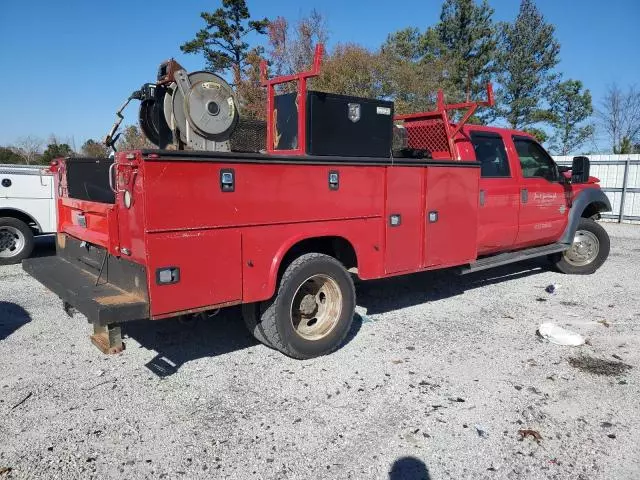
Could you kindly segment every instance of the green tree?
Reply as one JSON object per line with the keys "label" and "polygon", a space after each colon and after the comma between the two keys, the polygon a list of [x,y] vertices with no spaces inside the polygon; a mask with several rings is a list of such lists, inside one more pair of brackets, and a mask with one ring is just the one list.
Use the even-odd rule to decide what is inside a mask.
{"label": "green tree", "polygon": [[494,11],[485,0],[478,4],[473,0],[445,0],[441,11],[439,23],[426,32],[423,40],[429,50],[433,51],[435,55],[448,57],[450,65],[449,78],[454,90],[453,94],[458,99],[463,99],[466,93],[474,97],[482,93],[491,79],[495,69],[495,54],[497,42],[496,31],[492,18]]}
{"label": "green tree", "polygon": [[54,142],[48,144],[45,150],[39,160],[39,163],[48,164],[53,160],[57,158],[64,157],[68,157],[74,154],[73,150],[68,143],[58,143],[54,139]]}
{"label": "green tree", "polygon": [[254,51],[248,54],[246,62],[248,64],[244,67],[242,78],[236,86],[236,91],[240,105],[239,108],[243,118],[260,119],[264,120],[266,117],[266,89],[261,85],[260,78],[260,63],[262,59],[258,53]]}
{"label": "green tree", "polygon": [[506,120],[511,127],[519,129],[526,128],[546,119],[543,107],[543,101],[548,95],[557,77],[553,70],[559,61],[558,57],[560,46],[554,36],[554,26],[547,23],[537,8],[533,0],[522,0],[518,16],[512,24],[501,24],[497,58],[497,76],[500,86],[497,92],[498,105],[495,111],[498,117]]}
{"label": "green tree", "polygon": [[252,50],[246,38],[249,33],[265,34],[269,23],[268,19],[252,20],[245,0],[222,0],[222,6],[213,12],[202,12],[200,16],[207,25],[197,33],[194,39],[183,44],[180,48],[184,53],[203,53],[207,62],[207,66],[211,71],[225,73],[231,70],[234,84],[238,84],[241,79],[242,71],[247,65],[247,57]]}
{"label": "green tree", "polygon": [[555,153],[562,155],[567,155],[578,150],[593,134],[595,129],[593,125],[585,123],[593,113],[592,98],[589,90],[584,90],[582,82],[575,80],[568,80],[558,84],[550,94],[548,114],[549,122],[553,129],[553,134],[550,139],[550,149]]}
{"label": "green tree", "polygon": [[546,131],[540,128],[530,127],[526,127],[528,128],[523,128],[523,131],[530,134],[531,135],[541,144],[547,142],[547,141],[549,137]]}
{"label": "green tree", "polygon": [[92,139],[89,139],[82,145],[81,150],[82,154],[88,157],[99,158],[103,158],[109,156],[109,151],[108,147],[101,142],[98,142]]}
{"label": "green tree", "polygon": [[631,141],[628,137],[624,136],[621,140],[619,145],[618,146],[614,146],[613,151],[614,154],[631,154],[633,151],[633,146]]}
{"label": "green tree", "polygon": [[428,31],[423,35],[417,28],[407,28],[389,35],[381,49],[382,77],[384,96],[394,100],[396,113],[407,113],[432,109],[435,102],[435,94],[440,87],[448,93],[451,89],[451,82],[446,74],[451,69],[446,57],[432,47],[438,40],[428,39],[433,35],[433,31]]}
{"label": "green tree", "polygon": [[0,147],[0,164],[20,164],[25,163],[23,157],[22,157],[10,148],[6,147]]}
{"label": "green tree", "polygon": [[381,69],[380,58],[378,54],[356,44],[339,44],[334,48],[333,52],[325,57],[320,76],[314,79],[314,89],[327,92],[373,98],[380,97],[383,93],[381,77]]}

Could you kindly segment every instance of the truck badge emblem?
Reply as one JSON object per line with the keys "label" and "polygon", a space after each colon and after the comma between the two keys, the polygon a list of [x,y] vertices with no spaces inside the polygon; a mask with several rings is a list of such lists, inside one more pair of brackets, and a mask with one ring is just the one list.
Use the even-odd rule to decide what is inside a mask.
{"label": "truck badge emblem", "polygon": [[559,212],[562,214],[564,214],[566,210],[566,206],[565,205],[561,205],[559,208]]}
{"label": "truck badge emblem", "polygon": [[354,123],[355,123],[359,121],[361,116],[360,111],[361,111],[360,106],[361,108],[360,104],[356,103],[349,103],[348,106],[348,118]]}

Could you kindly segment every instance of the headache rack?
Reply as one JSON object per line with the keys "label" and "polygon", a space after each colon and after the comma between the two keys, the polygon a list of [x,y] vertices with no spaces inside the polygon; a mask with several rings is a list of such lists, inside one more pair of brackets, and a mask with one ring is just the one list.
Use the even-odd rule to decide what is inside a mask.
{"label": "headache rack", "polygon": [[[407,133],[408,147],[417,150],[425,150],[431,153],[432,159],[445,159],[462,160],[455,142],[456,136],[465,124],[480,106],[494,106],[494,98],[492,86],[490,82],[487,86],[487,99],[483,101],[470,101],[453,104],[446,104],[444,100],[444,93],[441,89],[437,92],[436,109],[432,111],[407,114],[394,116],[394,120],[401,121]],[[448,111],[466,109],[465,113],[457,124],[451,122]]]}

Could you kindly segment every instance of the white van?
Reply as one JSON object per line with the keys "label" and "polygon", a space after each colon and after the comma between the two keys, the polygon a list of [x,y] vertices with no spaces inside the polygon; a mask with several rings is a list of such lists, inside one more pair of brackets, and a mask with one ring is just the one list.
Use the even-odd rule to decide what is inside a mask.
{"label": "white van", "polygon": [[34,244],[34,235],[56,232],[56,214],[53,177],[46,166],[16,165],[10,165],[0,164],[0,265],[18,263],[31,254]]}

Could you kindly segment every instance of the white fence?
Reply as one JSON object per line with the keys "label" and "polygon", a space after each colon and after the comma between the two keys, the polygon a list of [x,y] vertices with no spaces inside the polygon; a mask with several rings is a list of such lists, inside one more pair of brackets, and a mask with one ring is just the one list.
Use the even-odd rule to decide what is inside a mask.
{"label": "white fence", "polygon": [[[626,221],[640,221],[640,154],[616,155],[588,155],[591,165],[591,175],[600,179],[600,185],[610,200],[613,211],[603,215],[604,218],[615,219],[619,222]],[[555,161],[561,165],[571,165],[573,156],[554,156]]]}

